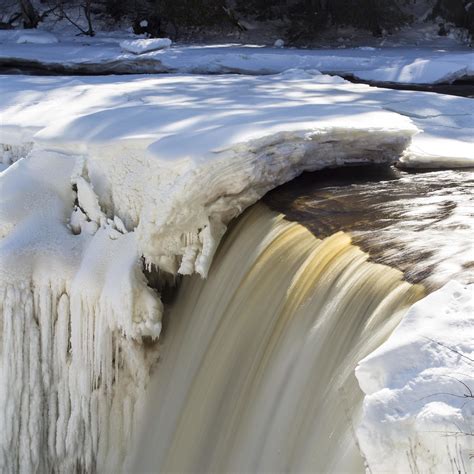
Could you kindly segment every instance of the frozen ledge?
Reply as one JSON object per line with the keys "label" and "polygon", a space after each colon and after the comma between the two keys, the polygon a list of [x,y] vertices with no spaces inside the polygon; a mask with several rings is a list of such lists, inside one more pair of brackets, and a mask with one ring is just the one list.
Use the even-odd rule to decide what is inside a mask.
{"label": "frozen ledge", "polygon": [[[206,278],[215,251],[229,221],[259,199],[271,189],[292,179],[305,171],[313,171],[330,167],[371,163],[393,163],[408,145],[414,131],[407,122],[406,126],[396,130],[378,129],[373,126],[366,129],[339,126],[292,132],[283,132],[242,143],[214,153],[213,158],[178,175],[165,185],[165,196],[146,192],[142,214],[136,229],[139,248],[147,263],[157,266],[171,273],[189,274],[197,273]],[[166,173],[162,163],[163,172],[157,171],[156,176]],[[154,187],[154,179],[150,177],[150,185]]]}

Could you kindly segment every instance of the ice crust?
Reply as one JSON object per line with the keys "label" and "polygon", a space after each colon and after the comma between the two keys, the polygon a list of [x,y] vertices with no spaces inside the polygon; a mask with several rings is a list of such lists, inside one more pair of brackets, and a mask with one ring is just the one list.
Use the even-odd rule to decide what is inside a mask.
{"label": "ice crust", "polygon": [[454,280],[415,304],[385,343],[358,364],[356,375],[365,396],[362,421],[357,430],[357,435],[370,472],[377,473],[396,472],[470,472],[474,418],[473,382],[474,378],[472,332],[474,324],[474,285],[462,285]]}
{"label": "ice crust", "polygon": [[[88,472],[94,471],[97,462],[114,466],[119,462],[129,440],[134,409],[144,389],[153,352],[146,353],[140,341],[143,336],[157,337],[160,331],[161,303],[154,292],[147,286],[139,260],[133,232],[125,232],[101,212],[90,185],[83,176],[82,162],[58,153],[44,151],[17,162],[0,175],[1,204],[0,209],[0,311],[1,315],[0,402],[2,409],[0,416],[0,471],[5,472],[72,472],[78,463]],[[83,213],[78,236],[68,228],[69,215]],[[113,446],[107,445],[110,433],[113,433]]]}

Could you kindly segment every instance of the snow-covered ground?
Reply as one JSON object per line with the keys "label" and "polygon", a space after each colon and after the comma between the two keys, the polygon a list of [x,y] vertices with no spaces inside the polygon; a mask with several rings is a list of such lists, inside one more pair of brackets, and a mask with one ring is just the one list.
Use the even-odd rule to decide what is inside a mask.
{"label": "snow-covered ground", "polygon": [[171,40],[167,38],[157,38],[153,39],[146,39],[124,40],[120,42],[120,46],[124,52],[130,52],[134,54],[141,54],[146,53],[152,51],[160,50],[169,48],[171,45]]}
{"label": "snow-covered ground", "polygon": [[464,473],[471,472],[472,467],[474,424],[474,351],[472,329],[474,325],[474,285],[465,286],[453,281],[413,306],[397,328],[383,345],[359,363],[356,372],[361,388],[365,392],[364,411],[362,422],[357,431],[360,445],[366,459],[370,473],[411,472]]}
{"label": "snow-covered ground", "polygon": [[[133,54],[122,50],[119,42],[130,39],[122,36],[102,35],[92,38],[76,38],[69,36],[58,36],[58,43],[51,42],[51,34],[44,32],[47,37],[41,38],[41,32],[21,33],[22,42],[18,42],[18,31],[0,31],[0,64],[17,65],[26,64],[54,69],[65,72],[85,72],[146,73],[175,72],[205,74],[239,73],[246,74],[275,74],[289,69],[318,70],[329,74],[350,75],[362,80],[383,82],[428,84],[453,81],[460,78],[472,78],[474,74],[474,53],[468,48],[462,47],[447,49],[433,47],[409,48],[364,47],[339,49],[294,49],[232,44],[205,46],[175,45],[168,49]],[[32,34],[30,42],[26,43],[28,34]]]}

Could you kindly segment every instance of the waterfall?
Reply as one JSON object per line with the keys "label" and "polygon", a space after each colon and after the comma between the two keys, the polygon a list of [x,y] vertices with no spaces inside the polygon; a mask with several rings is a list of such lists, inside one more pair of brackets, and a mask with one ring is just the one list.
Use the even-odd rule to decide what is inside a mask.
{"label": "waterfall", "polygon": [[184,279],[164,323],[159,362],[152,376],[140,422],[142,429],[129,456],[127,470],[140,472],[364,472],[364,463],[356,444],[353,427],[358,423],[363,396],[353,372],[357,362],[381,344],[411,305],[423,296],[422,287],[404,282],[402,272],[369,261],[368,255],[352,244],[349,234],[338,232],[320,241],[300,224],[290,222],[260,204],[247,211],[228,232],[217,253],[206,281],[196,276]]}

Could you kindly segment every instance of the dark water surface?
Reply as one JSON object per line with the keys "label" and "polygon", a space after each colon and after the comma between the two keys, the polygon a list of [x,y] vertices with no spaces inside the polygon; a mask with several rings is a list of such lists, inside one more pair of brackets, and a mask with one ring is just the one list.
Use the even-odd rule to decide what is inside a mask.
{"label": "dark water surface", "polygon": [[474,78],[459,79],[452,83],[430,84],[408,84],[389,82],[367,81],[357,79],[352,76],[343,75],[343,77],[351,82],[366,84],[375,87],[399,90],[409,90],[416,91],[433,92],[448,95],[460,96],[463,97],[474,98]]}
{"label": "dark water surface", "polygon": [[284,213],[290,220],[298,221],[320,238],[328,236],[340,230],[351,233],[354,242],[368,252],[373,260],[393,266],[403,271],[408,280],[417,283],[422,282],[433,288],[438,287],[453,277],[466,282],[474,282],[474,170],[436,171],[411,173],[398,170],[392,167],[368,166],[329,170],[303,174],[298,178],[268,193],[263,200],[273,210]]}
{"label": "dark water surface", "polygon": [[[66,66],[61,64],[43,64],[37,61],[14,59],[0,59],[0,74],[13,75],[63,76],[114,75],[141,74],[153,74],[160,73],[160,70],[154,71],[144,61],[141,65],[137,65],[132,68],[128,65],[120,61],[111,62],[107,64],[70,64]],[[351,74],[341,76],[350,82],[367,84],[376,87],[399,90],[408,90],[434,92],[442,94],[474,98],[474,78],[459,79],[451,83],[435,84],[404,84],[389,82],[366,81],[354,78]]]}

